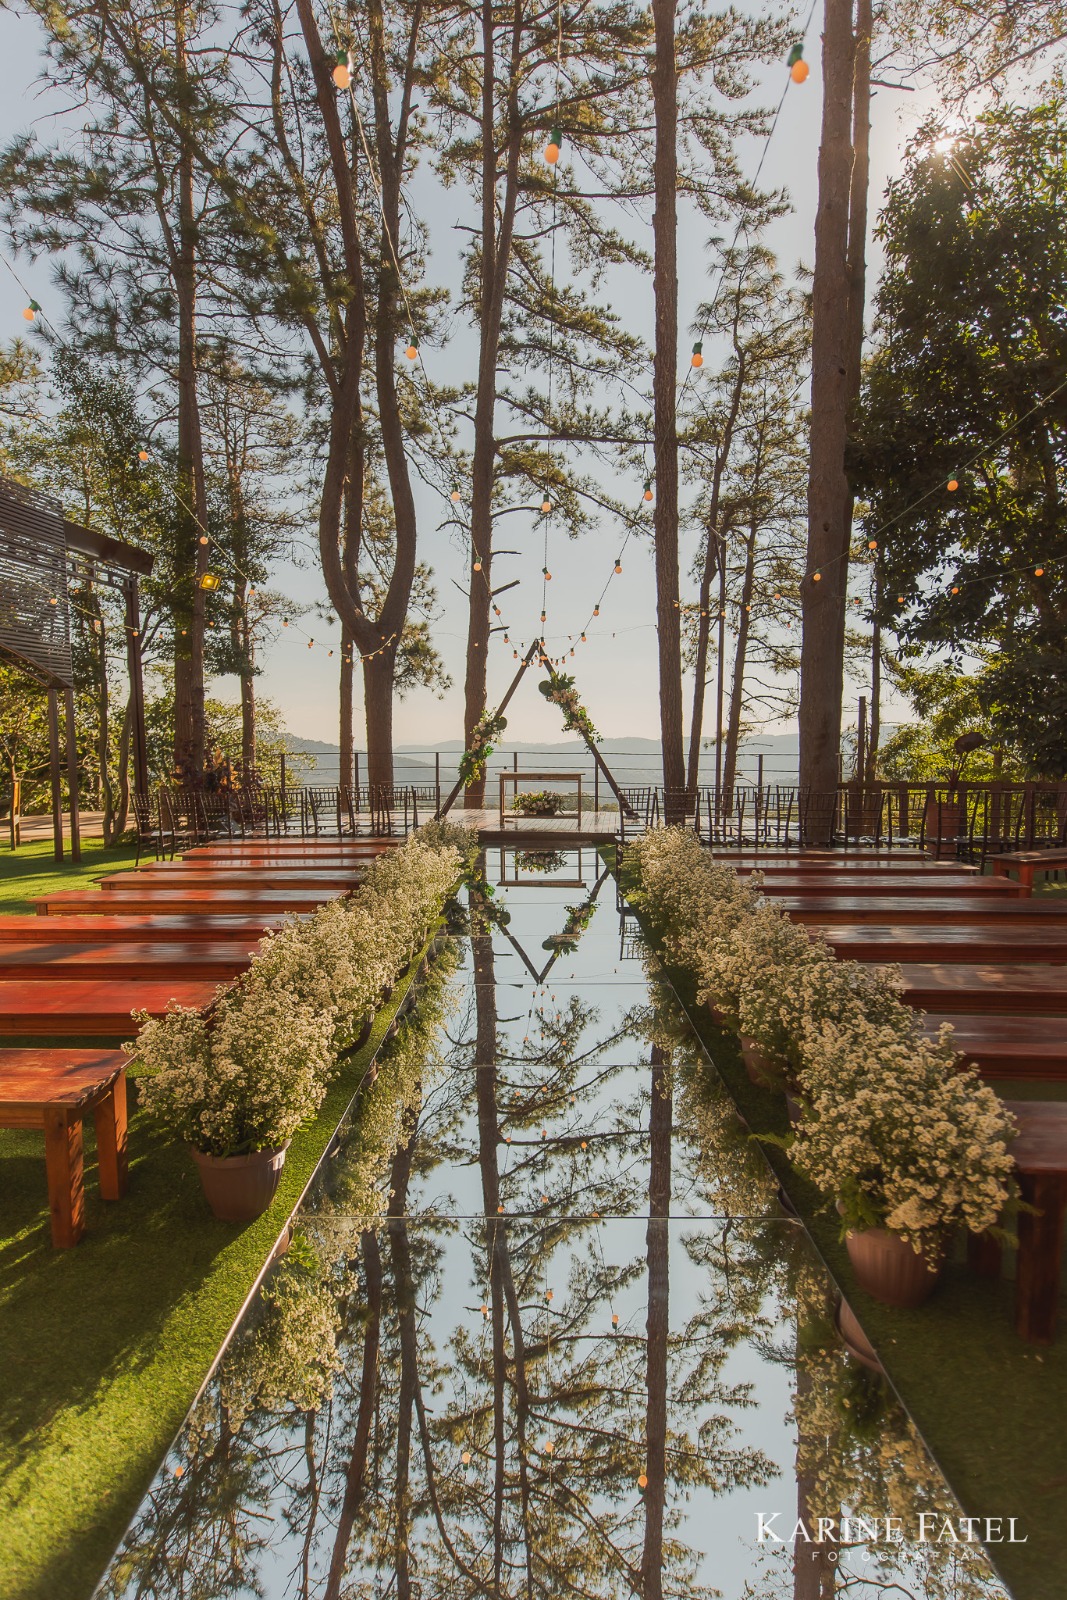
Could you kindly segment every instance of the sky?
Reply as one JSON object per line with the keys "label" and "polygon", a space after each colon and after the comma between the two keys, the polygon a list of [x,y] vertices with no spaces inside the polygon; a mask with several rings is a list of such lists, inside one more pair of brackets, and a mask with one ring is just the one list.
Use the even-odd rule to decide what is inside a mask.
{"label": "sky", "polygon": [[[577,542],[555,534],[548,559],[553,572],[547,632],[555,650],[569,649],[568,637],[579,635],[608,576],[612,579],[601,617],[569,668],[595,724],[609,738],[658,736],[658,698],[651,542],[630,540],[620,576],[611,575],[620,540],[616,527],[604,525]],[[432,633],[453,683],[442,700],[422,688],[397,705],[394,726],[395,744],[421,745],[462,736],[462,692],[466,631],[467,549],[438,528],[447,508],[427,490],[420,497],[420,526],[426,531],[421,556],[434,567],[441,611]],[[799,263],[812,266],[820,114],[819,33],[821,7],[817,6],[804,48],[813,71],[804,86],[790,86],[763,164],[761,185],[788,187],[794,209],[766,235],[788,276]],[[335,742],[337,734],[337,657],[326,653],[339,639],[339,625],[303,619],[300,632],[286,628],[264,652],[258,693],[274,701],[293,735]],[[36,126],[45,141],[54,136],[47,97],[38,82],[44,60],[36,21],[0,8],[0,60],[4,62],[0,115],[0,142]],[[886,181],[896,172],[909,135],[934,102],[931,93],[877,89],[872,106],[871,227],[875,223]],[[540,604],[541,532],[514,519],[503,543],[522,552],[513,566],[499,561],[493,578],[523,577],[523,585],[500,603],[514,636],[528,643]],[[461,235],[456,228],[456,195],[429,186],[413,197],[429,225],[428,278],[456,290]],[[705,229],[690,217],[682,220],[679,237],[680,350],[685,361],[694,307],[709,294]],[[510,725],[514,737],[532,741],[559,740],[559,715],[531,686],[517,699]],[[327,598],[310,541],[302,565],[276,569],[270,585],[306,606]],[[615,306],[625,324],[645,333],[651,321],[651,284],[621,278],[612,285]],[[30,294],[59,322],[63,309],[47,261],[13,263]],[[25,293],[0,267],[0,339],[22,334]],[[429,377],[455,381],[456,367],[475,347],[461,330],[447,352],[422,348]],[[504,693],[515,667],[510,647],[495,634],[490,663],[489,700]],[[774,106],[781,93],[785,66],[764,72],[750,103]],[[753,174],[762,152],[762,140],[739,147],[745,172]],[[855,724],[856,700],[866,684],[848,683],[844,725]],[[907,708],[890,697],[883,702],[884,722],[908,719]],[[873,238],[868,253],[868,297],[877,277],[880,258]],[[219,679],[212,688],[221,698],[236,699],[236,680]],[[762,732],[789,732],[789,722],[767,722]],[[639,502],[642,484],[634,482],[634,501]],[[683,553],[683,598],[688,560]]]}

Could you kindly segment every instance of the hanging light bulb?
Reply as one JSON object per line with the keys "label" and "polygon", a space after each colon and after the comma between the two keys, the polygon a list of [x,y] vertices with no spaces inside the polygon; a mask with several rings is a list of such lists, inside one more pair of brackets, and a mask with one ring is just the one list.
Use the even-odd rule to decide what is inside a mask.
{"label": "hanging light bulb", "polygon": [[469,1450],[464,1450],[461,1455],[461,1461],[464,1466],[468,1466],[471,1461],[471,1454]]}
{"label": "hanging light bulb", "polygon": [[955,492],[959,487],[958,479],[952,478],[947,482],[947,488],[949,492]]}
{"label": "hanging light bulb", "polygon": [[352,77],[352,60],[350,52],[339,50],[336,55],[336,63],[332,71],[333,82],[338,89],[345,91],[350,88]]}
{"label": "hanging light bulb", "polygon": [[[542,611],[540,615],[540,619],[542,623],[546,621],[546,612]],[[546,659],[546,665],[547,663],[547,657]]]}
{"label": "hanging light bulb", "polygon": [[803,44],[797,44],[791,50],[787,60],[787,64],[789,68],[792,81],[797,84],[803,84],[810,75],[810,68],[803,58]]}
{"label": "hanging light bulb", "polygon": [[613,1328],[618,1328],[620,1320],[618,1313],[612,1313],[611,1321]]}
{"label": "hanging light bulb", "polygon": [[552,575],[546,566],[543,570],[543,575],[546,581],[551,581]]}
{"label": "hanging light bulb", "polygon": [[457,490],[453,490],[450,496],[452,503],[459,503],[461,499],[461,493]]}
{"label": "hanging light bulb", "polygon": [[1039,566],[1034,569],[1035,571],[1035,576],[1040,577],[1044,575],[1044,568],[1041,566]]}
{"label": "hanging light bulb", "polygon": [[138,452],[138,460],[145,463],[149,458],[149,454],[148,450],[142,447]]}
{"label": "hanging light bulb", "polygon": [[701,368],[703,364],[702,340],[697,340],[692,347],[691,363],[691,367],[695,369]]}
{"label": "hanging light bulb", "polygon": [[813,582],[821,582],[821,573],[817,570],[813,575]]}
{"label": "hanging light bulb", "polygon": [[480,559],[475,559],[473,566],[473,570],[476,572],[480,572],[482,569],[482,563]]}
{"label": "hanging light bulb", "polygon": [[552,510],[551,502],[547,496],[543,499],[541,507],[542,513],[547,514]]}
{"label": "hanging light bulb", "polygon": [[594,606],[593,617],[599,617],[600,613],[600,609],[599,604]]}
{"label": "hanging light bulb", "polygon": [[868,541],[868,550],[874,551],[878,549],[878,545],[877,540],[872,539]]}
{"label": "hanging light bulb", "polygon": [[585,632],[582,632],[580,637],[582,642],[587,642],[587,637]]}
{"label": "hanging light bulb", "polygon": [[418,358],[418,349],[414,334],[412,334],[409,344],[405,352],[407,358],[413,362]]}
{"label": "hanging light bulb", "polygon": [[209,539],[207,535],[202,534],[199,538],[198,542],[201,546],[205,546],[209,544]]}
{"label": "hanging light bulb", "polygon": [[557,127],[553,127],[550,132],[549,140],[544,150],[544,158],[549,165],[555,165],[559,160],[562,137],[562,131]]}
{"label": "hanging light bulb", "polygon": [[650,479],[645,479],[643,496],[644,502],[651,502],[653,499],[653,493]]}
{"label": "hanging light bulb", "polygon": [[29,304],[24,310],[22,314],[24,319],[28,322],[32,323],[41,309],[39,304],[35,300],[31,300]]}
{"label": "hanging light bulb", "polygon": [[621,575],[622,569],[621,559],[616,561],[614,568],[614,572]]}
{"label": "hanging light bulb", "polygon": [[639,1489],[644,1490],[647,1486],[648,1480],[646,1475],[643,1471],[638,1477],[637,1481]]}

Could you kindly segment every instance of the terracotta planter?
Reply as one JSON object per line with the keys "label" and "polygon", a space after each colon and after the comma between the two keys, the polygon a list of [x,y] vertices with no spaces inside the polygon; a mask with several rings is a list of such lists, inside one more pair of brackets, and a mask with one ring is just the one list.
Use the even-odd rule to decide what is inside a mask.
{"label": "terracotta planter", "polygon": [[896,1307],[915,1307],[922,1304],[936,1287],[941,1275],[941,1265],[934,1269],[905,1240],[885,1229],[874,1228],[860,1231],[849,1231],[846,1236],[846,1247],[859,1284],[864,1290],[883,1303]]}
{"label": "terracotta planter", "polygon": [[753,1083],[763,1087],[781,1087],[784,1078],[785,1066],[780,1059],[765,1052],[751,1036],[741,1035],[741,1048],[748,1076]]}
{"label": "terracotta planter", "polygon": [[288,1145],[279,1148],[259,1151],[242,1156],[218,1157],[206,1154],[191,1147],[192,1156],[198,1167],[205,1196],[215,1216],[226,1222],[249,1222],[260,1216],[270,1204],[277,1190]]}
{"label": "terracotta planter", "polygon": [[947,801],[940,803],[927,801],[925,809],[924,818],[924,835],[927,842],[938,846],[939,853],[942,845],[955,851],[957,841],[963,830],[962,806],[956,801]]}

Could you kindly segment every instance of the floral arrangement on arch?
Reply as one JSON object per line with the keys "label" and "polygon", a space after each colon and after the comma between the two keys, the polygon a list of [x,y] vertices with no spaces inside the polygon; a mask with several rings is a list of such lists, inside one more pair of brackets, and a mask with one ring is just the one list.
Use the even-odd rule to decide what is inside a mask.
{"label": "floral arrangement on arch", "polygon": [[507,721],[505,717],[497,713],[485,710],[472,731],[470,745],[464,752],[459,764],[459,776],[466,788],[484,777],[488,760],[501,733],[506,729]]}
{"label": "floral arrangement on arch", "polygon": [[550,677],[537,686],[543,696],[562,710],[565,729],[577,732],[592,744],[598,744],[601,738],[579,698],[573,676],[553,672]]}

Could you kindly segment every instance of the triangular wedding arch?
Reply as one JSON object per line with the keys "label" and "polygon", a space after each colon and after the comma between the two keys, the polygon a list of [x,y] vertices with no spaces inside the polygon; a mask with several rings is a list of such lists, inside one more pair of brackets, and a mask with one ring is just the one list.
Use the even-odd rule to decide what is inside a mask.
{"label": "triangular wedding arch", "polygon": [[[511,684],[495,711],[496,719],[503,715],[529,668],[535,661],[547,671],[550,682],[555,683],[559,676],[547,655],[544,640],[538,637],[529,647]],[[582,727],[571,730],[578,732],[586,745],[598,769],[618,801],[621,813],[629,817],[635,817],[636,813],[624,796],[594,741]],[[437,818],[442,818],[447,814],[466,785],[462,775],[456,783],[436,813]]]}

